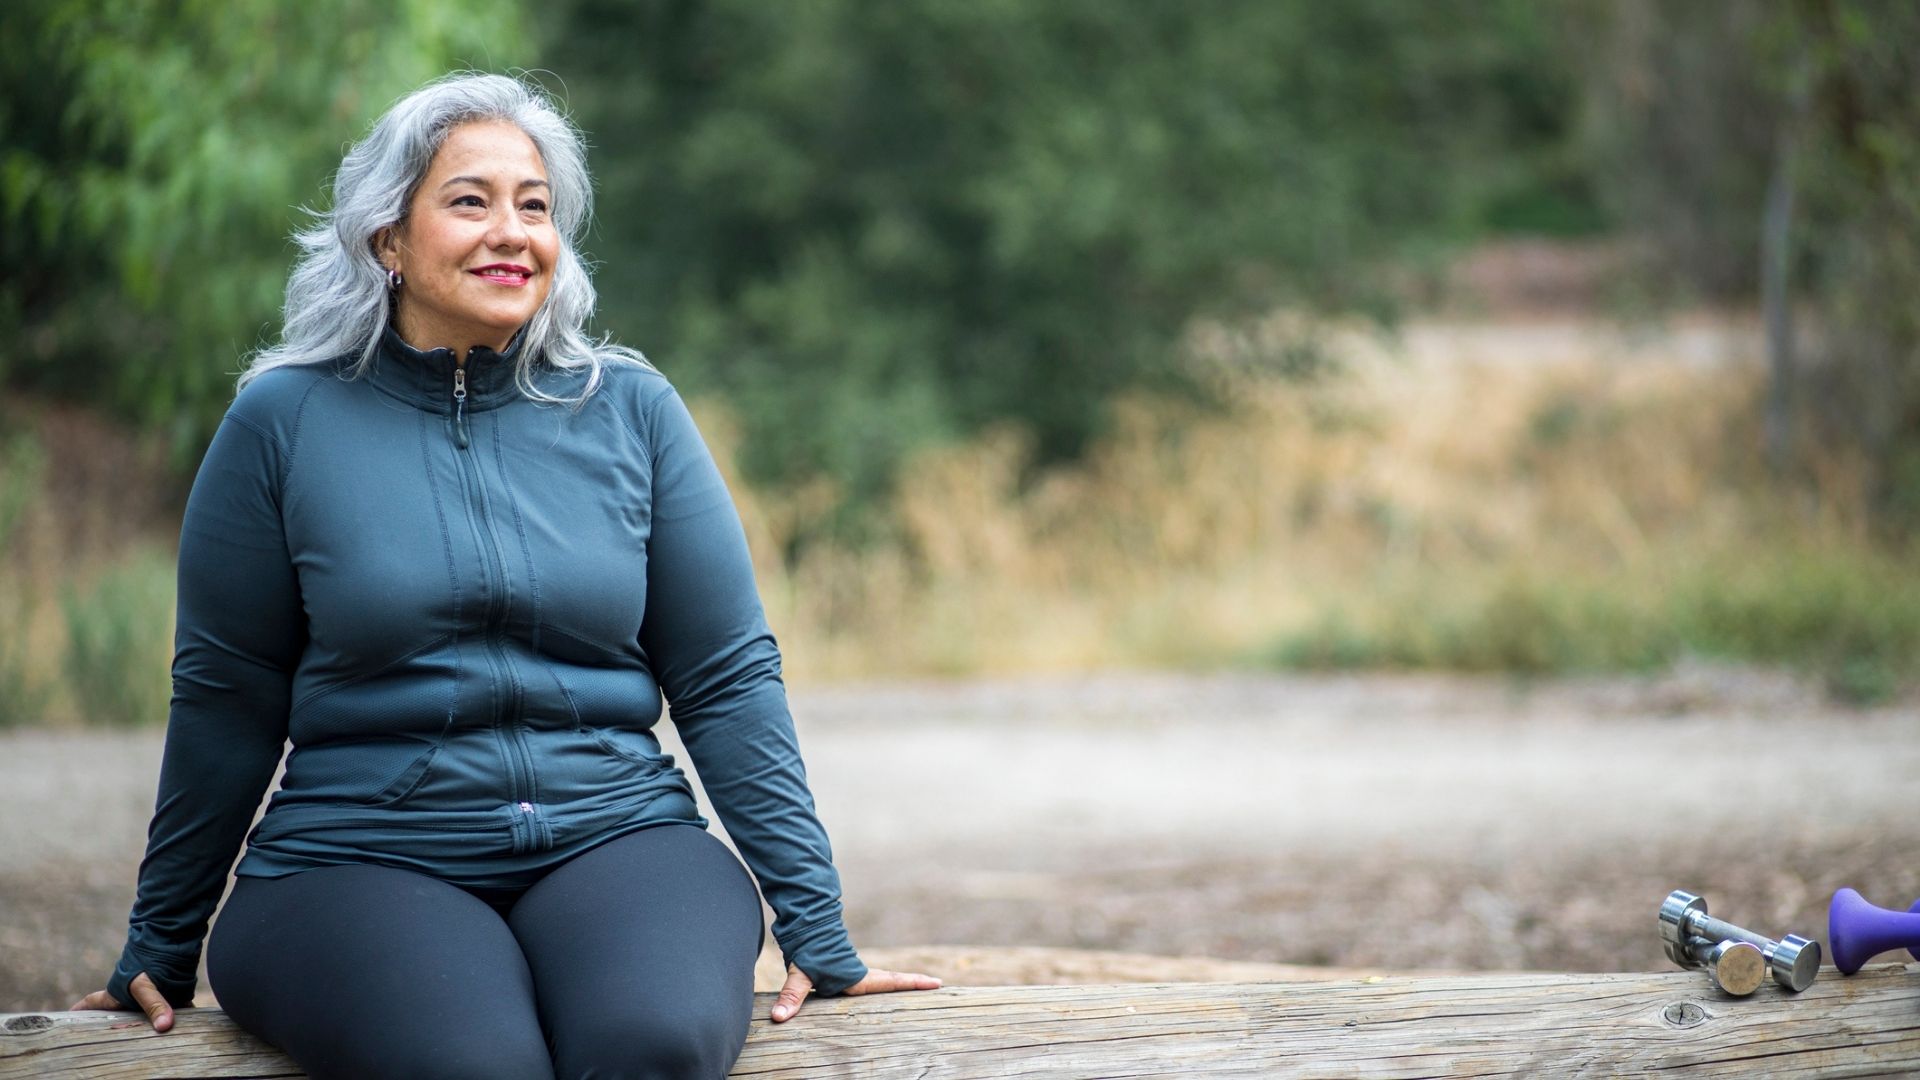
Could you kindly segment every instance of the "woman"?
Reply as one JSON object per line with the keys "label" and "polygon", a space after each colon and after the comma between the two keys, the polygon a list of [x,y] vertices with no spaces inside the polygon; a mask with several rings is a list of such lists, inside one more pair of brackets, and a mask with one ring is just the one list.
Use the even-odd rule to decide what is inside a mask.
{"label": "woman", "polygon": [[330,213],[299,239],[305,252],[288,283],[283,341],[255,357],[198,473],[182,526],[174,687],[160,787],[125,953],[108,984],[74,1008],[143,1008],[161,1032],[193,995],[202,937],[244,833],[290,738],[285,774],[235,871],[238,879],[208,946],[209,979],[228,1014],[319,1077],[724,1076],[744,1044],[762,927],[753,881],[699,817],[688,780],[651,734],[665,698],[710,799],[764,892],[790,973],[771,1018],[789,1019],[806,995],[936,988],[936,978],[866,969],[847,940],[827,837],[816,819],[739,521],[716,468],[677,393],[639,354],[584,336],[594,291],[573,245],[589,221],[590,187],[578,134],[539,92],[507,77],[461,74],[401,99],[342,160]]}

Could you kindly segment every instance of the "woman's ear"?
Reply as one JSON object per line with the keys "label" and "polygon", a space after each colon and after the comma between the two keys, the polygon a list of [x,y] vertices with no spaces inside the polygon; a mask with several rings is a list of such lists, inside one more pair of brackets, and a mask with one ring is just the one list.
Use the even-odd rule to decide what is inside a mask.
{"label": "woman's ear", "polygon": [[398,270],[399,250],[397,231],[394,226],[386,226],[376,231],[371,240],[370,245],[376,257],[387,270],[392,271]]}

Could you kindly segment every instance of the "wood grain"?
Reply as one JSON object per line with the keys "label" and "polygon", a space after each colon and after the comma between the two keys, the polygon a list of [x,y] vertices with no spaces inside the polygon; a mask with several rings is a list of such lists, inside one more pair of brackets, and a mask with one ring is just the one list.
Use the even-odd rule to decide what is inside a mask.
{"label": "wood grain", "polygon": [[[756,1018],[733,1077],[1001,1078],[1006,1077],[1282,1076],[1355,1077],[1614,1075],[1688,1070],[1688,1076],[1850,1076],[1920,1072],[1920,965],[1879,965],[1847,979],[1829,970],[1805,994],[1790,995],[1770,985],[1746,1000],[1721,996],[1700,973],[1400,975],[1334,981],[973,988],[811,1001],[797,1020],[780,1026]],[[175,1031],[156,1037],[139,1016],[117,1012],[0,1015],[0,1078],[296,1077],[302,1074],[282,1055],[241,1032],[216,1009],[181,1011]],[[772,995],[758,995],[755,1016],[764,1019]]]}

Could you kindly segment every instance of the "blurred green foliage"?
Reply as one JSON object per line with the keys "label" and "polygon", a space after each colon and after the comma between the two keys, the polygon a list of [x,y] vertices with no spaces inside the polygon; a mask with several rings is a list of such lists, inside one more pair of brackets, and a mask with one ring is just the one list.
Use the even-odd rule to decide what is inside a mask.
{"label": "blurred green foliage", "polygon": [[126,726],[153,723],[167,715],[170,693],[175,583],[172,552],[147,546],[112,566],[100,579],[82,589],[69,582],[62,588],[61,605],[67,631],[61,680],[87,724],[106,726]]}
{"label": "blurred green foliage", "polygon": [[1190,389],[1174,344],[1192,318],[1292,304],[1381,311],[1387,299],[1374,273],[1385,256],[1416,254],[1503,222],[1550,218],[1581,198],[1576,176],[1539,164],[1559,154],[1572,88],[1547,46],[1549,25],[1529,3],[1113,4],[1091,0],[768,4],[753,0],[582,0],[532,9],[454,0],[329,4],[21,0],[2,15],[0,331],[16,342],[0,373],[7,383],[108,405],[143,425],[174,432],[189,461],[224,403],[244,352],[272,334],[298,204],[316,203],[341,146],[394,96],[446,68],[543,62],[594,139],[603,215],[590,252],[600,260],[604,322],[697,391],[720,391],[743,416],[748,470],[762,480],[830,476],[854,505],[881,495],[904,456],[929,442],[1009,419],[1032,429],[1042,461],[1071,455],[1102,427],[1110,398],[1126,388]]}
{"label": "blurred green foliage", "polygon": [[1868,478],[1885,523],[1906,534],[1920,533],[1920,308],[1914,301],[1920,294],[1920,6],[1844,0],[1802,4],[1791,34],[1773,47],[1805,85],[1786,87],[1786,94],[1804,96],[1795,123],[1794,167],[1801,178],[1806,209],[1795,234],[1808,294],[1828,326],[1818,369],[1806,381],[1804,396],[1817,434],[1860,445],[1877,467]]}
{"label": "blurred green foliage", "polygon": [[[0,608],[9,614],[0,620],[0,729],[34,722],[42,716],[50,694],[34,680],[28,649],[28,620],[24,614],[33,608],[32,583],[0,572]],[[0,553],[11,551],[29,506],[39,494],[47,463],[44,448],[30,434],[16,432],[0,436]]]}
{"label": "blurred green foliage", "polygon": [[[1800,193],[1792,228],[1795,294],[1818,313],[1824,349],[1797,398],[1804,424],[1864,448],[1889,519],[1920,523],[1920,229],[1920,7],[1863,0],[1477,0],[1218,0],[1204,4],[1078,0],[806,0],[565,0],[537,7],[470,0],[350,0],[314,6],[259,0],[15,0],[0,11],[0,386],[93,402],[171,437],[183,464],[197,456],[248,349],[272,337],[300,205],[319,205],[340,152],[392,98],[444,70],[542,64],[593,140],[602,214],[588,253],[599,261],[603,325],[652,356],[691,392],[723,395],[740,416],[748,474],[778,483],[824,477],[852,509],[879,504],[903,460],[926,445],[1008,421],[1029,431],[1038,465],[1070,457],[1104,429],[1115,397],[1136,390],[1199,394],[1178,345],[1195,320],[1289,307],[1390,315],[1396,274],[1495,231],[1616,232],[1652,243],[1680,296],[1752,297],[1764,192],[1785,166]],[[1274,346],[1275,372],[1312,350],[1296,342]]]}
{"label": "blurred green foliage", "polygon": [[1803,355],[1786,391],[1801,446],[1849,446],[1869,462],[1866,494],[1889,532],[1910,536],[1920,529],[1920,309],[1912,301],[1920,292],[1920,5],[1869,0],[1789,0],[1767,4],[1689,0],[1572,0],[1573,23],[1591,47],[1573,53],[1581,72],[1585,155],[1612,216],[1652,244],[1671,284],[1696,296],[1753,303],[1760,287],[1762,217],[1770,183],[1792,193],[1790,213],[1783,218],[1791,302],[1813,323],[1811,355]]}
{"label": "blurred green foliage", "polygon": [[1920,677],[1920,582],[1911,571],[1916,552],[1869,554],[1852,548],[1783,550],[1764,558],[1707,558],[1678,565],[1661,574],[1547,576],[1505,571],[1489,581],[1433,580],[1390,597],[1375,609],[1359,612],[1344,604],[1331,607],[1308,627],[1281,640],[1267,659],[1283,667],[1314,669],[1407,668],[1548,675],[1662,668],[1690,655],[1786,667],[1819,676],[1841,700],[1879,702]]}
{"label": "blurred green foliage", "polygon": [[601,281],[608,324],[694,388],[719,390],[744,415],[748,472],[765,480],[829,474],[856,504],[883,492],[902,456],[926,442],[1011,420],[1030,431],[1041,464],[1073,455],[1105,425],[1108,403],[1122,390],[1192,391],[1175,343],[1189,320],[1297,304],[1324,311],[1383,310],[1379,262],[1482,232],[1490,216],[1552,205],[1560,181],[1535,162],[1563,143],[1572,87],[1553,57],[1540,9],[1526,3],[1114,3],[1097,0],[765,4],[759,0],[574,0],[548,30],[547,63],[566,74],[571,101],[599,144]]}
{"label": "blurred green foliage", "polygon": [[321,4],[287,4],[266,0],[14,0],[0,7],[0,336],[0,381],[109,407],[141,426],[171,433],[183,463],[194,462],[228,398],[245,353],[274,334],[300,206],[319,204],[343,146],[393,99],[429,77],[468,63],[489,68],[524,60],[518,10],[480,0],[350,0]]}
{"label": "blurred green foliage", "polygon": [[5,549],[18,528],[31,501],[38,497],[47,462],[45,450],[35,438],[23,431],[0,436],[0,549]]}

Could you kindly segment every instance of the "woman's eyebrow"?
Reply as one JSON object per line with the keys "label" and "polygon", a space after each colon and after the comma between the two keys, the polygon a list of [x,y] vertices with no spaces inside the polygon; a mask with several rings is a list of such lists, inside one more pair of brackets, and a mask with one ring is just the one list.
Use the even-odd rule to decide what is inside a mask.
{"label": "woman's eyebrow", "polygon": [[[464,175],[451,178],[439,185],[441,189],[461,183],[469,183],[483,187],[488,186],[488,181],[482,177],[469,175]],[[549,187],[548,182],[537,178],[529,178],[521,181],[518,185],[518,189],[522,190],[532,187]]]}

